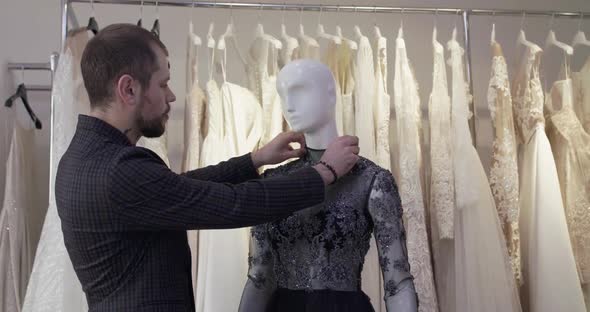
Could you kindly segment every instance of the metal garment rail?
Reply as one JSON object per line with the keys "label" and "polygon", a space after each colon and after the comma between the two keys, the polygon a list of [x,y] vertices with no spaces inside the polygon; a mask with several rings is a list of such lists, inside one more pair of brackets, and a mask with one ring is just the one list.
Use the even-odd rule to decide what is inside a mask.
{"label": "metal garment rail", "polygon": [[[14,71],[37,70],[43,71],[49,71],[53,73],[53,70],[51,66],[51,62],[44,63],[7,63],[7,69]],[[27,85],[27,91],[51,91],[51,85]]]}
{"label": "metal garment rail", "polygon": [[[463,24],[463,38],[465,50],[467,79],[470,91],[473,95],[470,26],[470,15],[518,16],[544,16],[568,18],[590,18],[590,12],[570,12],[529,10],[494,10],[451,8],[430,8],[375,6],[335,5],[309,4],[294,4],[260,3],[203,1],[181,0],[166,0],[162,1],[152,0],[61,0],[62,8],[62,46],[65,41],[68,29],[68,16],[71,12],[71,3],[106,4],[137,5],[171,6],[178,7],[235,9],[293,11],[351,12],[358,13],[389,13],[410,14],[432,14],[461,15]],[[474,145],[477,146],[475,101],[471,100],[470,107],[473,115],[469,122],[471,132]]]}

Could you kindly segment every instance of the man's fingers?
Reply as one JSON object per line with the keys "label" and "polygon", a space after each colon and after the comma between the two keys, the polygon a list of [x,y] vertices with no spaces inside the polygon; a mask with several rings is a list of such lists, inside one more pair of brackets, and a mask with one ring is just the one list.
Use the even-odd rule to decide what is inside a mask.
{"label": "man's fingers", "polygon": [[342,140],[345,145],[358,145],[359,141],[358,137],[354,136],[343,136],[341,140]]}
{"label": "man's fingers", "polygon": [[295,158],[300,157],[304,155],[305,151],[304,149],[300,148],[301,149],[296,149],[286,152],[285,153],[286,157],[289,158]]}

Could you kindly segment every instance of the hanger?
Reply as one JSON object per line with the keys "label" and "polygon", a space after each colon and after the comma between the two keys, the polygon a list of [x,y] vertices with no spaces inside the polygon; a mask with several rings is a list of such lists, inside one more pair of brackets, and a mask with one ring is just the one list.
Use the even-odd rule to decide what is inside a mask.
{"label": "hanger", "polygon": [[192,0],[191,17],[191,19],[189,23],[189,34],[192,44],[196,46],[200,46],[202,45],[202,41],[200,37],[194,33],[194,29],[193,20],[194,16],[195,0]]}
{"label": "hanger", "polygon": [[554,14],[552,14],[550,25],[550,30],[546,39],[545,43],[545,47],[554,46],[558,47],[564,51],[567,55],[573,55],[573,48],[570,46],[564,43],[557,40],[556,37],[555,33],[553,29]]}
{"label": "hanger", "polygon": [[299,44],[296,38],[289,36],[286,31],[285,19],[286,3],[284,3],[282,15],[281,32],[281,38],[285,44],[289,43],[295,48],[297,48]]}
{"label": "hanger", "polygon": [[496,39],[495,24],[495,12],[496,11],[492,12],[492,18],[494,21],[492,23],[491,39],[490,40],[491,44],[497,43]]}
{"label": "hanger", "polygon": [[[207,47],[211,49],[214,49],[216,45],[216,42],[213,36],[214,24],[212,21],[209,25],[208,31],[206,36],[207,42]],[[214,8],[217,4],[217,1],[215,1],[215,3]]]}
{"label": "hanger", "polygon": [[526,37],[524,29],[524,23],[526,15],[526,12],[523,12],[522,18],[521,21],[521,28],[517,39],[517,43],[523,45],[528,48],[534,51],[537,51],[542,49],[537,45],[527,40]]}
{"label": "hanger", "polygon": [[[342,42],[345,42],[351,50],[358,50],[358,44],[353,40],[346,38],[343,36],[341,27],[338,24],[336,27],[336,37],[337,35],[340,39],[341,37]],[[341,11],[340,10],[340,6],[337,6],[337,12]]]}
{"label": "hanger", "polygon": [[245,65],[247,63],[245,58],[240,51],[239,46],[237,42],[237,36],[235,32],[233,17],[233,11],[232,4],[230,4],[230,20],[228,24],[224,33],[220,37],[217,43],[217,49],[219,50],[226,51],[226,38],[229,38],[235,49],[241,62]]}
{"label": "hanger", "polygon": [[9,98],[5,102],[5,106],[10,108],[13,104],[16,99],[20,98],[25,107],[25,108],[34,124],[36,129],[42,129],[42,124],[38,117],[34,113],[29,104],[27,96],[27,90],[25,85],[22,83],[17,87],[17,91]]}
{"label": "hanger", "polygon": [[582,45],[589,46],[590,48],[590,40],[587,39],[585,33],[581,30],[581,26],[584,16],[582,12],[580,18],[578,25],[578,30],[574,38],[572,43],[572,47],[574,47],[578,45]]}
{"label": "hanger", "polygon": [[[353,30],[357,38],[358,39],[362,39],[360,38],[364,37],[364,36],[361,31],[359,26],[357,25],[356,24],[353,28]],[[356,7],[354,9],[356,15],[358,7]]]}
{"label": "hanger", "polygon": [[90,1],[91,7],[91,15],[89,19],[88,24],[86,29],[89,31],[93,31],[92,32],[95,36],[99,31],[99,27],[97,22],[94,16],[95,15],[94,6],[94,1],[92,0]]}
{"label": "hanger", "polygon": [[375,38],[379,40],[383,38],[380,28],[377,24],[377,18],[376,20],[377,12],[377,8],[375,5],[374,10],[374,34]]}
{"label": "hanger", "polygon": [[261,14],[263,7],[262,3],[261,5],[260,3],[260,9],[258,15],[258,23],[256,27],[255,33],[255,37],[258,38],[262,39],[271,43],[274,47],[274,48],[279,50],[282,49],[282,42],[274,37],[270,35],[265,33],[264,30],[263,26],[261,22]]}
{"label": "hanger", "polygon": [[207,36],[206,35],[207,41],[207,47],[214,50],[216,42],[213,36],[214,24],[212,21],[209,25]]}
{"label": "hanger", "polygon": [[319,48],[319,44],[318,43],[315,39],[311,37],[306,35],[304,31],[304,28],[302,20],[303,6],[300,10],[300,17],[299,32],[298,39],[306,43],[306,45],[313,47]]}
{"label": "hanger", "polygon": [[402,8],[401,13],[400,22],[399,31],[398,29],[398,34],[397,38],[399,39],[403,39],[403,22],[404,12],[404,8]]}
{"label": "hanger", "polygon": [[160,36],[160,31],[159,12],[159,8],[158,1],[155,2],[156,10],[156,19],[153,24],[151,31],[155,36],[159,38]]}
{"label": "hanger", "polygon": [[322,6],[320,6],[319,12],[318,23],[316,33],[319,39],[320,38],[321,38],[333,41],[337,45],[341,44],[342,41],[340,37],[326,33],[323,25],[321,22],[322,10]]}
{"label": "hanger", "polygon": [[137,23],[137,26],[142,27],[143,11],[144,4],[144,0],[141,0],[140,7],[140,17]]}

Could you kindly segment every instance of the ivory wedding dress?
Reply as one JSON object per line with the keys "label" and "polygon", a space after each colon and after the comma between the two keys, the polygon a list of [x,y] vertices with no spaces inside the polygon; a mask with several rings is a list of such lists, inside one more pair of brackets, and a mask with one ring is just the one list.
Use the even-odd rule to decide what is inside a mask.
{"label": "ivory wedding dress", "polygon": [[39,206],[34,187],[34,155],[33,150],[35,143],[35,129],[25,129],[15,120],[11,144],[6,166],[6,176],[5,195],[2,208],[0,212],[0,310],[6,312],[16,312],[21,310],[33,263],[34,256],[40,233],[42,210]]}
{"label": "ivory wedding dress", "polygon": [[49,204],[42,231],[22,311],[27,312],[53,311],[68,312],[78,312],[88,310],[86,299],[65,248],[60,220],[58,216],[54,193],[55,177],[59,161],[67,149],[76,129],[78,114],[87,114],[90,107],[87,93],[84,87],[80,69],[80,62],[83,51],[89,39],[88,31],[84,28],[70,32],[62,51],[53,84],[52,96],[54,100],[54,123],[51,162],[51,168]]}
{"label": "ivory wedding dress", "polygon": [[519,194],[516,139],[512,109],[512,102],[507,67],[501,47],[497,42],[492,42],[492,48],[493,52],[491,76],[488,88],[488,104],[491,114],[494,132],[492,164],[490,171],[490,184],[506,242],[511,265],[518,286],[521,282],[521,268],[520,245],[518,221],[519,217]]}
{"label": "ivory wedding dress", "polygon": [[400,148],[398,158],[398,165],[400,169],[400,177],[399,181],[402,204],[407,232],[407,244],[411,270],[420,304],[419,311],[424,312],[433,312],[438,311],[438,304],[435,290],[430,248],[426,225],[426,213],[423,190],[423,168],[420,143],[421,127],[420,103],[418,88],[407,54],[402,28],[400,28],[396,42],[394,89],[394,102],[397,119],[397,141]]}
{"label": "ivory wedding dress", "polygon": [[456,39],[456,28],[448,45],[452,75],[452,130],[453,160],[456,202],[454,238],[455,264],[455,311],[460,312],[478,311],[483,312],[519,312],[521,308],[513,273],[510,267],[508,254],[493,197],[484,169],[472,141],[468,120],[470,116],[468,105],[470,98],[466,81],[464,76],[463,51]]}
{"label": "ivory wedding dress", "polygon": [[444,52],[444,47],[437,40],[437,31],[436,27],[433,31],[433,62],[434,66],[432,91],[429,102],[430,140],[430,199],[429,204],[432,245],[436,286],[440,311],[445,312],[454,312],[455,293],[454,288],[454,220],[455,200],[454,185],[452,140],[451,125],[451,100],[448,93],[447,74]]}
{"label": "ivory wedding dress", "polygon": [[547,114],[547,133],[555,159],[568,227],[570,239],[581,283],[587,287],[590,277],[590,215],[588,209],[590,205],[590,136],[585,130],[574,112],[572,82],[569,76],[569,72],[566,65],[565,79],[556,81],[547,96],[545,106],[545,110]]}
{"label": "ivory wedding dress", "polygon": [[516,124],[516,132],[519,145],[520,207],[519,227],[520,231],[523,285],[521,291],[523,310],[539,312],[560,311],[585,311],[583,298],[568,230],[555,162],[545,130],[545,120],[543,116],[543,93],[539,76],[539,67],[542,50],[537,46],[527,47],[512,85],[513,107]]}
{"label": "ivory wedding dress", "polygon": [[[229,230],[199,230],[199,241],[196,304],[196,312],[215,312],[236,311],[239,305],[241,295],[246,279],[248,267],[249,235],[249,227]],[[235,84],[227,82],[225,70],[226,50],[223,50],[223,57],[221,64],[223,83],[219,90],[214,80],[207,82],[209,131],[204,143],[202,153],[203,165],[210,165],[229,158],[251,152],[258,146],[263,131],[262,110],[255,96],[247,89]]]}

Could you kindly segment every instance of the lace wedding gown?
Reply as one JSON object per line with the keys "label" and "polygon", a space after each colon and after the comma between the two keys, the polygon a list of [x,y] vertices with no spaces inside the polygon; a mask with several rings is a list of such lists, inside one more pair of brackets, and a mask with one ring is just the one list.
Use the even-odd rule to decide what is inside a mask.
{"label": "lace wedding gown", "polygon": [[573,86],[574,92],[574,109],[578,118],[582,124],[583,127],[587,133],[590,133],[590,55],[586,61],[580,72],[576,72],[572,73]]}
{"label": "lace wedding gown", "polygon": [[63,48],[55,75],[52,94],[54,101],[54,113],[51,172],[50,182],[49,205],[43,226],[41,235],[22,311],[27,312],[55,311],[66,312],[78,312],[88,310],[86,299],[65,248],[60,220],[58,216],[54,194],[55,176],[59,161],[66,150],[75,132],[78,114],[86,114],[89,110],[90,106],[80,70],[80,62],[83,50],[89,39],[88,31],[84,28],[70,33]]}
{"label": "lace wedding gown", "polygon": [[521,269],[520,244],[518,223],[519,219],[519,194],[516,139],[512,110],[512,102],[506,62],[503,55],[501,47],[497,42],[492,42],[493,54],[491,76],[488,88],[488,104],[491,114],[494,132],[492,164],[490,170],[490,184],[506,242],[511,265],[518,286],[521,282]]}
{"label": "lace wedding gown", "polygon": [[433,31],[433,85],[428,107],[430,126],[430,199],[429,203],[432,245],[436,286],[440,311],[445,312],[454,312],[454,247],[453,243],[454,233],[454,216],[455,202],[452,147],[451,140],[451,100],[448,93],[447,74],[444,52],[444,47],[437,40],[437,31],[436,27]]}
{"label": "lace wedding gown", "polygon": [[[236,311],[239,305],[241,295],[246,279],[248,267],[249,235],[249,227],[229,230],[199,230],[199,240],[196,305],[196,312],[215,312]],[[223,83],[219,90],[214,80],[210,80],[207,84],[209,124],[209,132],[203,145],[202,155],[203,165],[215,164],[223,160],[253,151],[258,145],[263,131],[262,110],[255,96],[247,89],[235,84],[227,82],[225,71],[225,56],[226,50],[222,50],[224,54],[221,64]]]}
{"label": "lace wedding gown", "polygon": [[584,286],[588,287],[590,276],[590,215],[588,209],[590,205],[590,136],[585,130],[574,112],[572,82],[567,76],[564,80],[556,81],[547,96],[545,106],[545,110],[547,114],[547,133],[555,159],[568,226],[570,239],[577,265],[580,281]]}
{"label": "lace wedding gown", "polygon": [[429,241],[426,226],[426,213],[423,194],[422,180],[423,176],[420,141],[421,129],[420,102],[417,84],[408,58],[402,29],[400,28],[396,42],[394,89],[394,102],[397,119],[397,141],[400,148],[398,158],[400,173],[399,185],[407,232],[407,243],[409,260],[419,302],[419,311],[424,312],[438,311],[438,306],[434,282]]}
{"label": "lace wedding gown", "polygon": [[6,165],[6,176],[5,195],[2,208],[0,212],[0,310],[4,312],[14,312],[21,311],[22,305],[31,271],[36,248],[40,232],[42,210],[38,205],[35,197],[34,182],[34,156],[33,149],[35,142],[35,134],[33,129],[25,129],[16,121],[14,127],[10,149]]}
{"label": "lace wedding gown", "polygon": [[525,311],[585,311],[583,298],[568,230],[555,162],[545,130],[545,120],[543,116],[543,93],[539,76],[539,67],[542,50],[537,46],[525,48],[518,72],[512,84],[513,108],[515,117],[518,142],[520,146],[520,216],[520,231],[523,287],[521,289],[522,306]]}
{"label": "lace wedding gown", "polygon": [[278,51],[269,40],[257,37],[251,45],[245,66],[247,75],[248,87],[254,94],[259,102],[262,106],[263,118],[263,132],[259,144],[261,148],[283,131],[283,118],[280,98],[276,88],[276,82],[278,70]]}
{"label": "lace wedding gown", "polygon": [[469,97],[467,85],[464,77],[463,50],[455,39],[457,30],[453,30],[453,38],[448,44],[452,74],[452,137],[456,208],[455,213],[454,247],[455,255],[455,311],[462,312],[478,311],[483,312],[517,312],[521,310],[518,294],[510,264],[504,238],[493,198],[486,175],[476,150],[472,143],[468,120],[471,116],[468,107]]}
{"label": "lace wedding gown", "polygon": [[[198,52],[199,46],[195,40],[195,36],[193,32],[193,25],[191,21],[189,28],[187,47],[187,57],[186,76],[187,82],[186,86],[187,94],[185,103],[184,122],[184,147],[182,167],[183,172],[194,170],[200,167],[200,154],[203,141],[206,131],[205,115],[206,101],[205,94],[199,85],[198,76]],[[197,292],[197,273],[198,251],[198,230],[192,230],[187,232],[189,246],[191,250],[191,276],[194,292]]]}
{"label": "lace wedding gown", "polygon": [[353,73],[355,82],[354,103],[355,135],[359,137],[360,155],[373,161],[376,161],[375,120],[374,119],[375,93],[376,89],[373,54],[372,48],[369,39],[365,36],[359,33],[358,42],[358,49],[353,64]]}
{"label": "lace wedding gown", "polygon": [[387,58],[387,38],[380,35],[376,29],[373,47],[374,55],[375,81],[375,98],[374,115],[376,147],[376,163],[381,167],[390,171],[391,167],[389,137],[390,109],[390,97],[387,86],[387,69],[388,65]]}

